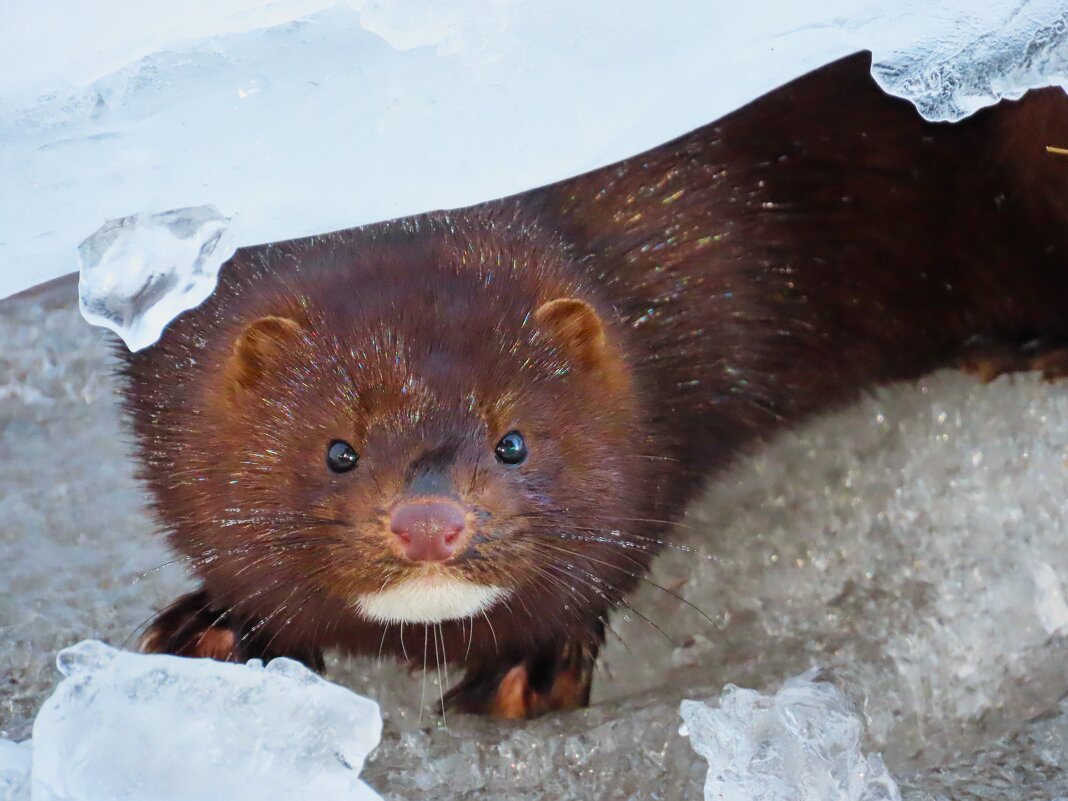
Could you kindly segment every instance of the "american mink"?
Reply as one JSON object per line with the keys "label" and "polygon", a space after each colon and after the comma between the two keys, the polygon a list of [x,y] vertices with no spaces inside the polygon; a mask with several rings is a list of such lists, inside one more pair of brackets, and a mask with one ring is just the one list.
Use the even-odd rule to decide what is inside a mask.
{"label": "american mink", "polygon": [[638,582],[690,499],[733,456],[775,430],[850,399],[875,383],[914,378],[942,365],[968,363],[991,373],[1040,366],[1058,375],[1068,362],[1058,344],[1068,338],[1068,160],[1045,149],[1068,144],[1068,98],[1057,90],[1038,91],[954,125],[925,123],[906,102],[885,96],[869,78],[869,57],[861,53],[815,71],[688,135],[612,166],[503,200],[239,251],[227,265],[213,298],[175,322],[153,349],[124,356],[124,393],[148,487],[173,547],[188,558],[203,587],[160,613],[141,641],[143,649],[226,659],[291,655],[319,668],[325,647],[423,662],[427,652],[467,669],[450,700],[461,709],[518,718],[585,704],[607,615]]}

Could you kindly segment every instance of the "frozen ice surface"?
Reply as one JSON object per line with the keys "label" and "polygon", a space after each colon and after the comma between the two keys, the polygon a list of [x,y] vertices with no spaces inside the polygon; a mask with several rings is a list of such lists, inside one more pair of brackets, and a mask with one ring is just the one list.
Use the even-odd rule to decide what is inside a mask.
{"label": "frozen ice surface", "polygon": [[210,202],[227,211],[237,246],[317,233],[436,208],[456,207],[520,191],[618,160],[696,128],[814,67],[863,47],[875,50],[880,78],[894,91],[916,97],[931,116],[953,116],[1030,85],[1065,81],[1065,9],[1062,0],[825,0],[809,3],[774,0],[728,3],[688,0],[664,6],[639,0],[604,2],[469,0],[465,2],[351,0],[195,0],[190,3],[39,0],[0,5],[0,297],[72,270],[75,246],[107,219]]}
{"label": "frozen ice surface", "polygon": [[821,678],[815,669],[789,680],[772,696],[728,684],[716,706],[692,700],[682,701],[681,714],[685,722],[684,733],[691,739],[694,749],[709,762],[704,798],[712,801],[901,801],[898,789],[879,755],[864,756],[860,746],[865,724],[853,702],[827,678]]}
{"label": "frozen ice surface", "polygon": [[29,741],[18,743],[8,740],[0,739],[0,801],[30,801],[30,779],[32,755],[31,745]]}
{"label": "frozen ice surface", "polygon": [[181,312],[196,307],[214,292],[220,267],[231,257],[236,249],[225,219],[215,207],[210,205],[150,214],[139,214],[109,221],[79,246],[79,298],[81,313],[90,323],[108,328],[118,334],[133,352],[142,349],[157,341],[164,327]]}
{"label": "frozen ice surface", "polygon": [[1064,801],[1068,796],[1068,699],[1063,699],[1047,713],[1028,722],[1013,734],[1002,737],[966,758],[907,777],[901,781],[904,801]]}
{"label": "frozen ice surface", "polygon": [[0,577],[0,738],[26,739],[34,713],[57,680],[53,656],[61,649],[91,635],[118,644],[136,639],[136,630],[150,613],[191,587],[161,540],[151,535],[156,525],[144,511],[144,492],[135,482],[129,444],[121,426],[106,342],[115,339],[106,331],[86,325],[78,313],[76,283],[70,280],[23,303],[16,300],[0,302]]}
{"label": "frozen ice surface", "polygon": [[357,777],[368,753],[378,744],[382,724],[377,704],[323,679],[293,659],[276,659],[264,666],[256,660],[245,665],[119,651],[97,641],[84,641],[59,653],[56,664],[66,677],[44,704],[33,725],[33,801],[202,801],[208,797],[236,801],[285,801],[304,797],[326,801],[373,801],[380,798]]}
{"label": "frozen ice surface", "polygon": [[[371,757],[364,775],[390,801],[470,801],[485,797],[515,801],[585,801],[592,798],[625,801],[695,801],[701,797],[708,764],[694,753],[687,738],[679,735],[678,704],[666,689],[600,705],[584,713],[507,727],[470,719],[454,719],[447,730],[387,733],[382,747]],[[903,801],[1060,801],[1068,796],[1068,698],[1055,705],[1048,713],[1024,723],[1013,733],[993,739],[978,750],[939,766],[896,775]]]}
{"label": "frozen ice surface", "polygon": [[862,700],[870,739],[892,767],[932,765],[959,756],[1053,704],[1068,688],[1064,582],[1068,577],[1068,503],[1068,387],[1017,376],[980,387],[950,372],[927,377],[912,388],[881,389],[847,412],[818,420],[754,455],[718,481],[686,517],[692,533],[680,540],[705,556],[673,550],[659,560],[652,579],[679,591],[717,622],[714,628],[654,586],[645,586],[630,600],[677,644],[674,649],[657,647],[664,635],[625,610],[612,624],[629,647],[646,655],[636,664],[618,643],[610,639],[603,666],[617,678],[595,689],[602,698],[651,687],[668,673],[684,684],[711,680],[753,686],[821,664],[843,679]]}

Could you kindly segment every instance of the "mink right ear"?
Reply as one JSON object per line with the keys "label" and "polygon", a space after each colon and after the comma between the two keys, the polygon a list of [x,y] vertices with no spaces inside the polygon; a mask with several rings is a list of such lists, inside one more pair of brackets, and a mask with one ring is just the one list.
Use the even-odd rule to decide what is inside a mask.
{"label": "mink right ear", "polygon": [[599,366],[605,363],[608,353],[603,323],[592,306],[584,301],[574,298],[559,298],[543,304],[534,313],[534,319],[553,339],[575,357],[579,363],[588,368]]}
{"label": "mink right ear", "polygon": [[278,365],[283,354],[290,349],[303,330],[299,323],[289,318],[274,316],[267,316],[254,321],[243,330],[234,344],[230,369],[233,390],[250,390],[257,386],[265,375]]}

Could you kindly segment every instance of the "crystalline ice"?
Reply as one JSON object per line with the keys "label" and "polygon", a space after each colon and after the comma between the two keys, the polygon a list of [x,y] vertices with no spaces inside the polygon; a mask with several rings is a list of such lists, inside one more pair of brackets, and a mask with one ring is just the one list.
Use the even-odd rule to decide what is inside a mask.
{"label": "crystalline ice", "polygon": [[1036,609],[1045,631],[1049,634],[1056,634],[1068,629],[1068,603],[1066,603],[1063,586],[1057,571],[1047,562],[1037,562],[1032,567],[1036,591]]}
{"label": "crystalline ice", "polygon": [[868,47],[874,51],[873,74],[884,90],[912,101],[926,119],[957,121],[1002,98],[1018,98],[1029,88],[1057,84],[1068,91],[1068,6],[1061,0],[1024,0],[1015,2],[981,3],[956,0],[952,2],[903,4],[909,8],[893,9],[878,22],[878,34]]}
{"label": "crystalline ice", "polygon": [[900,782],[904,801],[1037,801],[1065,801],[1068,797],[1068,698],[1064,698],[1046,713],[1029,721],[1017,731],[988,744],[978,752],[944,765],[903,778]]}
{"label": "crystalline ice", "polygon": [[213,292],[220,267],[234,254],[235,247],[224,217],[211,205],[150,214],[138,214],[108,222],[79,245],[79,297],[82,314],[90,323],[108,328],[118,334],[132,351],[137,351],[155,342],[168,322],[183,311],[196,307]]}
{"label": "crystalline ice", "polygon": [[788,680],[773,697],[728,684],[716,706],[688,700],[682,702],[681,713],[694,748],[709,764],[705,785],[706,801],[750,801],[755,798],[770,801],[901,801],[898,789],[878,755],[866,756],[860,751],[864,725],[854,705],[830,681],[818,679],[816,670]]}
{"label": "crystalline ice", "polygon": [[774,677],[801,672],[815,663],[831,668],[863,699],[869,739],[894,769],[923,767],[958,757],[1047,708],[1068,690],[1068,640],[1060,628],[1068,563],[1063,534],[1068,524],[1068,397],[1062,385],[1045,385],[1032,376],[1016,376],[980,386],[950,372],[929,377],[914,386],[882,390],[847,412],[820,420],[781,439],[722,478],[687,517],[688,533],[676,541],[706,556],[671,549],[658,560],[652,580],[677,589],[716,620],[714,627],[650,584],[630,598],[632,604],[680,643],[674,655],[661,648],[662,635],[640,620],[615,619],[613,627],[641,661],[611,640],[602,659],[617,681],[598,685],[601,699],[658,686],[676,664],[687,676],[761,686]]}
{"label": "crystalline ice", "polygon": [[254,661],[247,666],[118,651],[97,641],[86,641],[60,652],[56,662],[65,677],[39,712],[33,728],[33,801],[132,801],[149,798],[161,801],[202,801],[207,798],[224,798],[230,801],[308,798],[342,801],[372,801],[379,798],[358,776],[367,756],[380,740],[381,724],[377,704],[324,680],[293,660],[275,659],[265,667]]}
{"label": "crystalline ice", "polygon": [[32,755],[30,742],[17,743],[9,740],[0,739],[0,801],[30,801],[30,776]]}
{"label": "crystalline ice", "polygon": [[629,156],[712,120],[789,79],[860,47],[877,52],[877,75],[891,91],[915,98],[928,116],[951,118],[1031,85],[1066,82],[1065,10],[1062,0],[944,0],[824,0],[818,3],[760,0],[744,3],[674,2],[669,14],[657,3],[469,0],[445,4],[431,0],[385,3],[368,0],[224,0],[132,5],[124,0],[103,0],[82,6],[61,0],[0,4],[0,170],[0,297],[69,271],[75,245],[108,218],[211,201],[230,212],[237,245],[291,238],[432,209],[465,205],[540,185]]}

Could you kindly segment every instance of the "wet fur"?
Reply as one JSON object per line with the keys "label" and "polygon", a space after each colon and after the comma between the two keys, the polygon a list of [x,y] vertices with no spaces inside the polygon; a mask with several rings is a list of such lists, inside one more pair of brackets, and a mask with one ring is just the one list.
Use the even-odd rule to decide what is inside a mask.
{"label": "wet fur", "polygon": [[[924,123],[907,103],[883,95],[868,76],[868,57],[860,54],[817,71],[702,129],[620,164],[505,200],[310,238],[242,249],[224,269],[216,295],[172,325],[156,347],[124,357],[125,396],[144,476],[171,543],[203,582],[198,626],[171,619],[150,631],[152,649],[196,654],[192,641],[216,622],[242,634],[233,657],[289,652],[314,662],[322,648],[393,655],[419,664],[432,634],[434,655],[469,669],[455,696],[461,708],[518,717],[585,703],[606,616],[637,585],[689,500],[730,459],[777,429],[845,402],[873,384],[916,377],[966,357],[977,342],[1022,343],[1037,337],[1068,341],[1068,158],[1047,154],[1046,145],[1068,145],[1068,98],[1058,90],[1039,91],[955,125]],[[473,544],[452,569],[470,579],[513,589],[512,597],[482,617],[432,626],[381,626],[362,620],[352,610],[352,594],[387,583],[408,569],[389,551],[384,520],[391,502],[426,475],[449,483],[478,521]],[[607,351],[593,360],[568,344],[585,336],[536,312],[555,299],[578,299],[597,312]],[[272,345],[235,367],[235,347],[250,324],[266,316],[297,322]],[[513,426],[530,437],[531,458],[515,471],[493,462],[492,444]],[[362,462],[352,476],[327,473],[321,452],[334,436],[358,442]]]}

